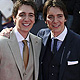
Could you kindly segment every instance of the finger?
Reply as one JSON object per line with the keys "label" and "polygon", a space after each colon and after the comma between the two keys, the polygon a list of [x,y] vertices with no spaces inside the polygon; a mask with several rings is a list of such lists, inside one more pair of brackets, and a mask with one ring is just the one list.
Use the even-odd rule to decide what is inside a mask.
{"label": "finger", "polygon": [[4,29],[0,32],[0,36],[5,36],[9,38],[10,34],[10,30],[11,32],[13,28],[11,28],[13,27]]}
{"label": "finger", "polygon": [[11,29],[12,28],[7,28],[2,30],[6,33],[10,33]]}
{"label": "finger", "polygon": [[7,33],[10,34],[10,30],[11,32],[13,28],[11,27],[12,28],[7,28],[2,30],[1,33],[4,34],[4,33],[7,34]]}
{"label": "finger", "polygon": [[3,33],[0,32],[0,36],[4,36]]}
{"label": "finger", "polygon": [[13,28],[12,26],[11,28],[9,28],[11,32]]}

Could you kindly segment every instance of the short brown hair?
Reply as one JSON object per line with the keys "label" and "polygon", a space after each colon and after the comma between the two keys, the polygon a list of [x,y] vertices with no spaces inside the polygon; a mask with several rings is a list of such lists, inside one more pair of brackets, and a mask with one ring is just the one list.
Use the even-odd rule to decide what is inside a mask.
{"label": "short brown hair", "polygon": [[35,17],[36,19],[37,13],[37,8],[35,4],[32,0],[17,0],[14,4],[14,5],[12,14],[15,18],[18,12],[19,7],[21,7],[24,3],[24,5],[28,5],[32,7],[34,11]]}
{"label": "short brown hair", "polygon": [[62,10],[63,12],[66,20],[67,18],[68,17],[66,8],[63,2],[59,0],[53,1],[55,0],[47,0],[44,5],[43,10],[43,17],[46,22],[47,11],[49,7],[56,7],[60,8],[61,12]]}

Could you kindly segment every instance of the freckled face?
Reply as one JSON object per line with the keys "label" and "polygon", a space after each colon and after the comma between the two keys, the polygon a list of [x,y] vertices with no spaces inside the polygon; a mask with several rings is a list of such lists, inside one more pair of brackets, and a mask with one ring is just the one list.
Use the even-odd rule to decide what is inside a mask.
{"label": "freckled face", "polygon": [[34,11],[32,7],[28,5],[23,5],[19,8],[18,13],[16,17],[17,18],[13,18],[15,23],[16,23],[16,27],[19,32],[22,33],[28,33],[33,26],[33,25],[35,22],[35,18]]}
{"label": "freckled face", "polygon": [[55,36],[56,34],[58,36],[61,32],[62,34],[62,32],[64,29],[64,24],[66,21],[65,17],[64,16],[63,11],[62,11],[57,7],[50,7],[47,12],[47,15],[46,22],[49,28],[51,29]]}

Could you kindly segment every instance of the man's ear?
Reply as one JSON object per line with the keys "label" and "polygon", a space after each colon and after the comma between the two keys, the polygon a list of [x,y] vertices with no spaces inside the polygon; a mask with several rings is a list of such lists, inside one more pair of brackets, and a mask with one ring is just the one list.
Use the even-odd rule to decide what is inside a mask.
{"label": "man's ear", "polygon": [[45,24],[47,24],[47,21],[45,21]]}
{"label": "man's ear", "polygon": [[65,18],[65,23],[67,21]]}
{"label": "man's ear", "polygon": [[14,23],[16,23],[16,19],[13,15],[13,19]]}

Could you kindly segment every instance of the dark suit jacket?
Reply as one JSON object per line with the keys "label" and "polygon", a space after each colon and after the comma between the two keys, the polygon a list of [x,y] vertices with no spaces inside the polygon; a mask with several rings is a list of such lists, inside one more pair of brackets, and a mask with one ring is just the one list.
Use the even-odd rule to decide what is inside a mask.
{"label": "dark suit jacket", "polygon": [[[57,80],[80,80],[80,48],[79,50],[80,46],[80,36],[79,35],[75,33],[70,30],[68,30],[68,32],[66,36],[66,42],[64,48],[64,50],[62,54],[60,64],[59,79]],[[40,70],[39,79],[42,80],[43,80],[42,77],[42,66],[44,63],[43,64],[43,59],[44,53],[46,49],[46,44],[50,34],[50,30],[47,28],[48,29],[43,29],[38,32],[38,36],[42,38],[43,40],[43,44],[41,53],[40,58]]]}

